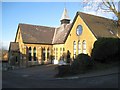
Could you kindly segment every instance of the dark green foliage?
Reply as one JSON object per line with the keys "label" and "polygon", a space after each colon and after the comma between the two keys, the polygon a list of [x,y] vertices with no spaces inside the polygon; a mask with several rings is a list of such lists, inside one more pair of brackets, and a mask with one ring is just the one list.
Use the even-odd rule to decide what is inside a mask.
{"label": "dark green foliage", "polygon": [[60,72],[56,75],[59,77],[71,75],[76,74],[83,73],[87,72],[92,69],[96,69],[96,68],[100,63],[100,66],[99,65],[98,69],[101,68],[103,67],[101,66],[104,66],[108,64],[108,62],[112,62],[119,61],[120,59],[120,39],[112,38],[98,38],[98,40],[94,43],[94,47],[91,54],[91,57],[86,54],[80,54],[76,57],[71,66],[59,66],[58,68],[58,72]]}
{"label": "dark green foliage", "polygon": [[70,53],[68,49],[67,54],[67,58],[66,63],[70,63],[71,59],[70,58]]}
{"label": "dark green foliage", "polygon": [[103,62],[106,62],[112,61],[119,60],[119,56],[120,48],[119,49],[120,44],[120,40],[119,39],[111,38],[99,38],[94,44],[94,48],[93,48],[91,56],[92,56],[92,59],[105,63]]}
{"label": "dark green foliage", "polygon": [[90,69],[91,69],[93,65],[93,61],[92,61],[90,56],[87,55],[89,54],[79,54],[73,62],[72,65],[64,65],[58,66],[58,75],[57,73],[56,77],[61,77],[65,76],[72,75],[80,73],[84,73]]}
{"label": "dark green foliage", "polygon": [[70,65],[62,65],[57,67],[58,71],[58,75],[57,73],[56,77],[62,77],[70,74]]}
{"label": "dark green foliage", "polygon": [[71,66],[71,69],[73,73],[83,73],[87,70],[91,68],[92,68],[93,62],[94,61],[92,61],[90,56],[87,55],[89,54],[79,54],[73,62]]}

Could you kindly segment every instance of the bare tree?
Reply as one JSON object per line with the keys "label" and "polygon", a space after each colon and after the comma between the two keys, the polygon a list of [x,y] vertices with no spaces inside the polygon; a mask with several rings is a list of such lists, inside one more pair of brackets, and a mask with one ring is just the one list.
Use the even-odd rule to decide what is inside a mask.
{"label": "bare tree", "polygon": [[[116,24],[120,25],[120,10],[117,9],[120,9],[120,2],[115,1],[117,2],[114,1],[116,0],[83,0],[83,3],[84,7],[88,5],[89,7],[90,5],[92,9],[93,7],[96,12],[100,10],[104,11],[105,12],[113,12],[114,14],[117,18],[118,23]],[[96,7],[93,6],[96,5]]]}

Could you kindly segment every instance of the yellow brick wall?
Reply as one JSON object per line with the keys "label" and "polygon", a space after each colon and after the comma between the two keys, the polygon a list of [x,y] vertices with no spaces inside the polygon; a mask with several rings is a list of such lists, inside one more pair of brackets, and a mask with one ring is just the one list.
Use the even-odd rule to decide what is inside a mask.
{"label": "yellow brick wall", "polygon": [[[60,56],[62,56],[60,54],[62,53],[63,56],[64,51],[63,53],[64,44],[56,44],[54,45],[53,46],[53,55],[54,55],[56,60],[60,60]],[[60,51],[60,47],[62,50],[62,51],[61,53]],[[57,49],[57,55],[56,54],[56,47]],[[55,52],[54,50],[55,48]],[[56,55],[57,57],[56,59]]]}
{"label": "yellow brick wall", "polygon": [[18,28],[18,32],[16,36],[16,41],[14,41],[19,43],[20,54],[21,52],[21,54],[25,54],[24,51],[24,44],[22,38],[21,32],[20,28]]}
{"label": "yellow brick wall", "polygon": [[[21,55],[24,57],[22,58],[24,62],[25,60],[28,60],[28,57],[26,52],[26,48],[28,48],[31,47],[32,53],[31,53],[33,58],[33,49],[34,49],[34,47],[36,47],[36,57],[38,62],[41,61],[42,58],[41,58],[41,54],[43,54],[41,52],[42,49],[41,48],[45,48],[45,51],[46,51],[46,61],[47,61],[47,50],[48,50],[48,47],[50,51],[50,55],[52,55],[52,48],[53,46],[52,45],[44,45],[44,44],[25,44],[25,43],[24,44],[22,39],[21,31],[19,27],[18,32],[16,36],[16,41],[15,42],[19,42],[19,49],[20,49],[20,53],[21,53],[20,57],[21,57]],[[21,59],[21,58],[20,59]]]}
{"label": "yellow brick wall", "polygon": [[[36,44],[25,44],[25,46],[29,48],[30,46],[32,50],[32,57],[33,55],[33,50],[35,46],[36,48],[36,56],[39,61],[41,60],[41,56],[42,52],[41,54],[42,48],[45,48],[46,54],[46,58],[47,56],[47,51],[48,47],[50,51],[50,56],[52,53],[52,45],[48,45]],[[47,61],[47,58],[46,59]]]}
{"label": "yellow brick wall", "polygon": [[[78,42],[80,39],[81,47],[81,52],[82,50],[82,43],[84,39],[86,42],[86,47],[87,45],[86,49],[86,53],[90,55],[91,53],[91,51],[93,47],[94,42],[97,40],[95,37],[84,22],[80,16],[78,14],[76,21],[75,21],[73,26],[69,34],[67,39],[66,40],[65,44],[56,44],[52,45],[36,44],[24,44],[22,38],[20,29],[19,27],[18,32],[16,36],[16,42],[19,42],[20,51],[22,54],[26,54],[25,48],[28,47],[28,48],[31,47],[32,49],[32,57],[33,55],[33,48],[36,47],[36,55],[39,62],[41,59],[41,47],[46,49],[46,51],[48,47],[50,50],[50,55],[54,55],[55,57],[55,59],[59,60],[61,55],[60,48],[62,48],[62,55],[63,53],[63,48],[65,49],[64,53],[67,53],[67,50],[69,50],[71,54],[71,58],[73,58],[73,43],[75,40],[76,44],[76,54],[78,54]],[[76,29],[78,25],[82,25],[83,29],[83,31],[81,35],[79,36],[77,36],[76,31]],[[56,59],[56,47],[58,51],[57,52],[57,56],[58,56]],[[28,57],[25,58],[28,59]],[[54,50],[55,48],[55,52]],[[47,58],[46,59],[47,61]]]}
{"label": "yellow brick wall", "polygon": [[[71,30],[69,35],[68,36],[67,41],[66,39],[65,46],[66,50],[69,50],[71,54],[71,59],[73,56],[73,42],[76,41],[77,47],[77,51],[76,51],[78,55],[78,42],[80,39],[81,47],[81,51],[82,49],[82,43],[84,39],[86,42],[86,54],[87,52],[90,56],[91,52],[92,47],[93,49],[93,45],[96,40],[96,38],[95,37],[89,29],[80,16],[77,16],[77,18]],[[83,29],[83,31],[81,35],[79,36],[77,36],[76,31],[76,29],[78,25],[82,25]]]}

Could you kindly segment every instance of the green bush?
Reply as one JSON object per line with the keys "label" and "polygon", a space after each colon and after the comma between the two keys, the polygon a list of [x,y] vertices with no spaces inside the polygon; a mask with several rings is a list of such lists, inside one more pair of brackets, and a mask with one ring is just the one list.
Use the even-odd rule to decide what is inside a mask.
{"label": "green bush", "polygon": [[75,73],[83,73],[87,71],[85,70],[89,70],[93,65],[93,61],[92,61],[90,56],[87,54],[79,54],[73,62],[71,66],[71,70],[73,70],[70,72]]}
{"label": "green bush", "polygon": [[111,38],[100,38],[94,43],[94,47],[91,54],[92,58],[93,59],[97,61],[104,62],[102,63],[106,62],[118,60],[120,50],[119,45],[120,47],[120,40],[119,39]]}
{"label": "green bush", "polygon": [[70,74],[70,65],[62,65],[57,67],[58,71],[58,74],[54,77],[62,77]]}
{"label": "green bush", "polygon": [[89,54],[79,54],[73,62],[72,65],[62,65],[57,67],[58,71],[58,74],[54,77],[59,77],[68,76],[80,73],[84,73],[91,69],[93,65],[93,59],[92,61],[90,56],[87,55]]}

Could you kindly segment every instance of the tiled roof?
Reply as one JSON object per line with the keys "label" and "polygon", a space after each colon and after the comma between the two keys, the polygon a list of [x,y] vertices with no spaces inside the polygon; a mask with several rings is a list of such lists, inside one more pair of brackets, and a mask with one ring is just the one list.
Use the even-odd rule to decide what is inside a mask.
{"label": "tiled roof", "polygon": [[53,37],[55,29],[56,28],[51,27],[41,26],[34,25],[24,24],[19,24],[19,25],[22,35],[23,42],[28,43],[39,43],[48,44],[52,44]]}
{"label": "tiled roof", "polygon": [[61,24],[61,26],[57,28],[51,27],[41,26],[25,24],[19,24],[19,27],[21,31],[22,37],[24,43],[32,43],[49,44],[61,44],[65,43],[65,42],[76,19],[78,15],[81,17],[91,31],[94,35],[96,38],[103,37],[111,37],[116,38],[117,32],[120,37],[120,27],[115,27],[115,22],[113,20],[101,17],[88,14],[83,13],[81,12],[77,12],[77,13],[74,19],[72,24]]}
{"label": "tiled roof", "polygon": [[10,42],[10,45],[9,50],[12,51],[19,51],[19,46],[18,42]]}
{"label": "tiled roof", "polygon": [[120,35],[120,31],[119,33],[118,30],[120,30],[120,27],[118,27],[115,25],[115,21],[114,20],[101,17],[93,15],[87,14],[80,12],[76,13],[79,15],[80,15],[80,16],[87,25],[92,32],[97,38],[100,37],[111,37],[116,38],[117,36],[116,37],[118,31],[119,36]]}
{"label": "tiled roof", "polygon": [[62,24],[60,27],[56,28],[55,37],[53,43],[56,44],[60,44],[61,42],[61,44],[65,42],[65,38],[67,38],[67,35],[70,29],[71,24]]}

